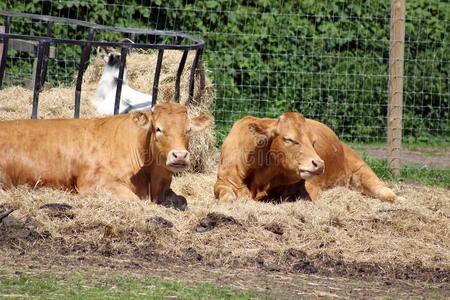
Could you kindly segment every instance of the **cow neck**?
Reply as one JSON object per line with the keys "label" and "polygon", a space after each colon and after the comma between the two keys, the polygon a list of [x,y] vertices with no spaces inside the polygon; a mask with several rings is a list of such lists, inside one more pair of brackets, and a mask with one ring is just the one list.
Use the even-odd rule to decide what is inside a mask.
{"label": "cow neck", "polygon": [[266,192],[276,187],[288,184],[292,184],[293,178],[289,177],[283,170],[281,166],[279,166],[270,154],[270,142],[267,150],[268,158],[267,163],[261,167],[257,169],[254,175],[253,184],[258,190],[258,192]]}
{"label": "cow neck", "polygon": [[[129,171],[135,174],[139,173],[144,166],[147,158],[146,155],[148,147],[148,131],[142,128],[137,127],[131,119],[130,115],[121,115],[117,116],[105,118],[106,122],[103,124],[106,126],[105,130],[114,133],[114,138],[109,139],[109,148],[113,153],[112,157],[122,157],[126,159],[128,164],[130,167]],[[124,150],[128,154],[124,156]]]}
{"label": "cow neck", "polygon": [[[145,174],[150,178],[152,175],[167,176],[171,177],[172,173],[165,168],[165,161],[161,161],[161,156],[155,147],[155,139],[154,135],[149,134],[148,139],[148,147],[149,151],[146,151],[147,154],[145,158],[146,163],[144,167]],[[158,174],[151,174],[156,172]]]}
{"label": "cow neck", "polygon": [[134,172],[138,173],[145,165],[146,157],[142,154],[146,152],[145,151],[144,147],[137,147],[133,145],[132,144],[130,153],[131,155],[131,165],[133,169]]}
{"label": "cow neck", "polygon": [[252,192],[257,193],[265,192],[269,190],[273,184],[274,179],[278,176],[278,169],[273,161],[272,157],[270,155],[270,149],[272,140],[270,141],[264,150],[262,150],[264,159],[261,161],[265,162],[255,170],[253,179],[251,184],[251,188]]}
{"label": "cow neck", "polygon": [[137,166],[140,166],[138,171],[141,171],[141,174],[144,175],[146,181],[149,181],[150,177],[151,170],[154,168],[154,159],[153,153],[154,151],[151,146],[152,141],[151,134],[152,133],[148,132],[143,143],[139,144],[143,146],[141,146],[141,150],[143,154],[143,158],[144,159],[136,161],[138,162]]}

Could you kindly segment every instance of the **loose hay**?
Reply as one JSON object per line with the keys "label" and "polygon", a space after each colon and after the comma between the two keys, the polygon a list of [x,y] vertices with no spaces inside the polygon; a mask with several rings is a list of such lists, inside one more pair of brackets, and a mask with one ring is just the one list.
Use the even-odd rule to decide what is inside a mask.
{"label": "loose hay", "polygon": [[[44,89],[40,94],[39,101],[39,118],[73,118],[75,87],[58,87]],[[130,53],[127,57],[128,81],[130,86],[143,92],[151,93],[156,62],[157,54]],[[27,118],[31,117],[32,103],[32,91],[17,86],[4,89],[0,91],[0,120]],[[212,127],[200,132],[192,134],[190,146],[191,158],[191,166],[190,171],[203,172],[210,169],[214,162],[215,140],[213,128]],[[205,74],[205,68],[201,66],[200,71],[196,72],[193,101],[188,105],[188,112],[190,116],[196,116],[202,113],[212,114],[214,95],[213,85]],[[165,51],[161,71],[158,93],[158,102],[173,101],[175,93],[175,78],[182,52],[178,51]],[[86,70],[83,80],[81,99],[81,117],[88,118],[96,116],[96,111],[90,103],[90,99],[94,94],[103,69],[104,63],[100,57],[96,57]],[[189,78],[194,54],[190,53],[187,58],[185,67],[181,77],[180,92],[181,100],[186,101],[188,96]]]}
{"label": "loose hay", "polygon": [[[72,253],[89,252],[105,255],[126,255],[149,259],[154,256],[175,257],[189,262],[194,261],[221,266],[256,266],[273,269],[309,272],[316,272],[319,267],[318,261],[341,261],[342,265],[355,264],[366,266],[375,266],[373,270],[390,274],[394,270],[414,270],[420,268],[439,269],[448,275],[450,268],[450,195],[445,189],[406,185],[395,185],[393,189],[408,200],[391,204],[366,197],[344,188],[336,188],[326,192],[318,202],[302,201],[280,204],[258,203],[251,200],[228,203],[217,202],[212,196],[212,186],[215,180],[215,174],[200,174],[195,176],[186,175],[175,178],[173,186],[174,190],[187,196],[190,209],[184,212],[177,211],[147,202],[133,202],[119,201],[103,195],[88,197],[47,189],[32,190],[20,188],[0,194],[0,210],[8,208],[17,209],[9,218],[14,218],[39,233],[50,234],[54,240],[64,239],[64,250],[55,246],[54,250]],[[59,201],[73,206],[73,218],[56,218],[38,209],[46,203]],[[215,227],[208,230],[198,230],[200,224],[210,214],[227,216],[236,222],[216,222]],[[0,225],[0,244],[15,244],[18,240],[5,242],[4,226]],[[166,221],[155,223],[154,219]]]}
{"label": "loose hay", "polygon": [[[39,100],[38,113],[39,118],[43,118],[47,119],[54,118],[72,118],[74,114],[74,102],[75,88],[63,87],[58,88],[52,88],[43,90],[40,94]],[[30,118],[32,110],[32,102],[33,96],[31,91],[19,86],[12,86],[4,89],[0,91],[0,120],[8,120]],[[81,103],[80,113],[82,117],[91,117],[95,116],[95,110],[92,106],[88,104],[90,96],[92,96],[95,90],[83,89]]]}

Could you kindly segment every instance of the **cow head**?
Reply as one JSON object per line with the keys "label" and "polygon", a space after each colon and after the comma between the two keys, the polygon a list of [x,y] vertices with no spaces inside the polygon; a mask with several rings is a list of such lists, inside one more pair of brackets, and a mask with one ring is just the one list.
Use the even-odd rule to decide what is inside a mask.
{"label": "cow head", "polygon": [[150,114],[150,128],[151,132],[150,149],[153,157],[159,165],[164,165],[166,169],[174,173],[184,170],[190,165],[190,155],[188,151],[189,141],[189,133],[202,130],[212,124],[212,118],[206,114],[202,114],[196,118],[189,119],[186,107],[180,104],[174,103],[161,103],[154,106]]}
{"label": "cow head", "polygon": [[259,140],[258,144],[261,145],[267,144],[270,149],[270,159],[276,166],[291,178],[298,180],[302,179],[306,179],[323,174],[325,170],[324,161],[319,157],[314,148],[315,141],[303,115],[297,113],[289,112],[281,115],[277,121],[269,124],[257,123],[249,123],[249,129]]}

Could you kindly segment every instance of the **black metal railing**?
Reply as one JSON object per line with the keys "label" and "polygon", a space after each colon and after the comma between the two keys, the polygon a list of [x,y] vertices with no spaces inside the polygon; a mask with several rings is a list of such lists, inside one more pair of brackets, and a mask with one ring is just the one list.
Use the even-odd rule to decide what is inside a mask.
{"label": "black metal railing", "polygon": [[[58,17],[0,11],[0,17],[4,18],[4,32],[0,32],[0,38],[3,42],[3,50],[0,62],[0,88],[1,88],[5,72],[9,40],[27,40],[37,42],[37,56],[36,71],[34,76],[32,113],[31,118],[35,119],[38,115],[39,93],[47,77],[49,50],[51,45],[73,45],[82,47],[75,89],[75,97],[74,118],[80,118],[80,105],[82,82],[83,76],[89,60],[92,47],[112,47],[121,49],[121,61],[115,99],[114,114],[118,114],[126,59],[129,49],[153,49],[158,50],[158,55],[153,83],[152,96],[153,106],[157,100],[159,80],[163,58],[165,50],[176,50],[183,51],[176,75],[174,100],[180,103],[180,79],[184,69],[189,51],[196,51],[189,78],[188,97],[187,102],[193,98],[195,78],[195,73],[200,61],[203,47],[205,43],[203,40],[188,34],[178,32],[151,30],[136,28],[126,28],[106,26],[79,20]],[[23,18],[47,23],[47,34],[43,36],[35,36],[11,33],[11,23],[13,18]],[[170,38],[171,43],[139,43],[95,41],[96,32],[110,32],[121,33],[133,40],[141,36],[154,41],[164,38]],[[55,23],[84,27],[89,32],[86,40],[63,39],[53,37],[53,27]]]}

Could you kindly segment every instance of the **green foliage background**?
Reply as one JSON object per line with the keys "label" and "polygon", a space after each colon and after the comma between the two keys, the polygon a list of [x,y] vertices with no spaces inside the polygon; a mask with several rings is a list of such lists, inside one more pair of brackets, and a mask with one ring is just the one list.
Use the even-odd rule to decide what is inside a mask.
{"label": "green foliage background", "polygon": [[[382,0],[360,1],[341,1],[293,0],[277,1],[263,0],[243,1],[231,0],[223,1],[213,0],[201,1],[163,0],[69,1],[7,1],[0,2],[0,9],[75,18],[109,25],[182,31],[195,34],[208,41],[203,59],[207,64],[216,88],[216,121],[220,139],[232,123],[245,114],[276,117],[283,111],[294,110],[327,123],[344,139],[356,141],[385,140],[386,130],[390,14],[390,1]],[[407,142],[426,141],[437,138],[450,141],[450,98],[449,89],[450,51],[450,1],[426,0],[407,0],[404,99],[404,135]],[[59,53],[63,56],[52,64],[50,79],[64,84],[72,79],[78,57],[79,49],[67,47]],[[14,30],[30,34],[43,33],[37,23],[24,26],[21,22]],[[55,33],[82,39],[83,34],[75,28],[62,28]],[[24,72],[30,63],[10,63],[12,73]],[[103,35],[102,39],[114,39],[118,37]]]}

